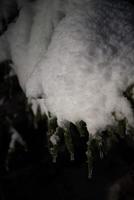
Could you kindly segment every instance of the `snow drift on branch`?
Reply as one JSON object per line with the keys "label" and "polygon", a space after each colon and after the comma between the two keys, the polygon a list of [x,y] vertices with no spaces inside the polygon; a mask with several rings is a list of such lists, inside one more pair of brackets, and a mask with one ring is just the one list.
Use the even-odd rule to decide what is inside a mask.
{"label": "snow drift on branch", "polygon": [[[134,27],[133,23],[134,15],[134,7],[130,4],[123,1],[109,1],[105,0],[101,1],[95,0],[62,0],[40,0],[33,3],[26,3],[21,7],[20,14],[16,22],[9,26],[5,36],[9,46],[11,57],[14,63],[14,68],[18,76],[21,85],[26,94],[29,99],[34,98],[42,97],[43,99],[45,110],[49,111],[57,116],[59,125],[65,120],[75,122],[79,120],[84,120],[87,124],[89,131],[93,133],[100,128],[104,128],[108,125],[114,123],[112,113],[116,113],[117,117],[126,117],[129,123],[133,124],[133,116],[130,104],[123,94],[127,87],[133,83],[134,73]],[[1,52],[0,59],[4,57]]]}

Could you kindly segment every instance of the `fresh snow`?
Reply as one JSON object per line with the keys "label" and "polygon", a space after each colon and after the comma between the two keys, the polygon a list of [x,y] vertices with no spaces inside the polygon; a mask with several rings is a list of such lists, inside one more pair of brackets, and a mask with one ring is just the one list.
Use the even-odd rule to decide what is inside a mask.
{"label": "fresh snow", "polygon": [[[93,134],[99,129],[103,129],[108,125],[113,124],[115,119],[111,113],[115,113],[118,119],[127,118],[129,124],[133,126],[133,114],[130,104],[123,94],[127,87],[133,83],[134,73],[134,27],[133,23],[134,15],[134,7],[130,4],[124,1],[90,0],[39,0],[32,3],[26,3],[20,4],[21,9],[20,14],[16,21],[9,26],[7,31],[0,41],[0,60],[5,59],[10,51],[10,57],[13,61],[14,65],[14,69],[18,77],[20,83],[29,100],[35,105],[34,112],[36,112],[38,103],[44,112],[50,112],[57,117],[59,125],[63,127],[64,121],[70,121],[74,123],[80,120],[86,121],[89,132]],[[5,44],[8,45],[5,49]]]}

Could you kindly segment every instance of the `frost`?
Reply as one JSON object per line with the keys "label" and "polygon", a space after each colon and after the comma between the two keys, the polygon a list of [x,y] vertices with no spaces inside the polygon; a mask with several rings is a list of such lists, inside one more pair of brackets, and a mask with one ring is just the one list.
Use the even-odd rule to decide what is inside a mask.
{"label": "frost", "polygon": [[[134,9],[132,5],[126,2],[121,1],[117,1],[78,0],[63,1],[57,0],[39,0],[34,3],[25,3],[22,7],[20,14],[16,22],[10,25],[5,35],[11,51],[11,57],[14,63],[14,69],[18,76],[20,84],[31,102],[34,102],[34,112],[36,112],[38,103],[44,112],[50,112],[57,117],[59,126],[63,126],[63,121],[70,121],[74,123],[81,120],[86,121],[89,132],[93,134],[99,129],[103,129],[108,125],[112,125],[115,120],[112,113],[116,113],[118,119],[127,118],[129,124],[133,125],[133,116],[130,103],[123,94],[127,87],[133,83],[134,73],[134,28],[132,23],[134,16]],[[4,57],[1,50],[0,59]],[[3,47],[0,40],[0,50]],[[40,96],[43,100],[39,100]]]}

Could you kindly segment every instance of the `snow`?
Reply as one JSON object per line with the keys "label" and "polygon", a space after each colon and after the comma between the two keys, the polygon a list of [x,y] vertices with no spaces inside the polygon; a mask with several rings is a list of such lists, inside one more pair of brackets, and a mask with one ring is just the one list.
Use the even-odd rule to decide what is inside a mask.
{"label": "snow", "polygon": [[50,138],[50,140],[53,145],[57,145],[58,141],[59,141],[59,137],[55,134],[53,134]]}
{"label": "snow", "polygon": [[[74,123],[80,120],[86,121],[89,132],[93,134],[99,129],[103,129],[108,125],[113,124],[115,120],[112,113],[116,113],[117,119],[127,118],[128,124],[133,125],[134,120],[130,102],[122,95],[127,87],[133,83],[134,73],[134,27],[132,23],[134,16],[134,7],[129,3],[122,1],[117,1],[77,0],[64,1],[56,0],[39,0],[34,3],[27,3],[23,4],[20,14],[16,22],[10,25],[7,32],[4,36],[8,42],[11,56],[14,63],[14,69],[19,79],[20,83],[28,98],[35,105],[34,112],[36,112],[38,103],[46,114],[49,111],[58,118],[58,122],[59,126],[64,126],[64,121],[70,121]],[[0,40],[0,49],[5,48],[2,44],[2,40]],[[7,51],[3,50],[0,54],[0,59],[4,57],[2,53]]]}
{"label": "snow", "polygon": [[9,144],[9,148],[8,152],[10,152],[14,151],[16,142],[17,142],[25,148],[26,151],[26,143],[25,142],[18,132],[14,127],[12,127],[10,128],[11,136],[11,140]]}

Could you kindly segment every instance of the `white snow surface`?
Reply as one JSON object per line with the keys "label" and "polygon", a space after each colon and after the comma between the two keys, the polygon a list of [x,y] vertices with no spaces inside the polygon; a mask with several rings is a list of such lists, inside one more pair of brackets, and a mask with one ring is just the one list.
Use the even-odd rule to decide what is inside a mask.
{"label": "white snow surface", "polygon": [[[130,104],[123,94],[127,87],[134,82],[134,9],[133,5],[121,0],[102,0],[38,0],[33,3],[23,3],[18,19],[8,27],[8,29],[4,36],[9,46],[6,50],[10,50],[11,58],[14,63],[14,69],[19,79],[20,83],[28,98],[35,103],[40,104],[44,111],[49,111],[55,116],[57,116],[59,125],[62,126],[64,121],[70,121],[74,123],[80,120],[84,120],[87,124],[89,132],[93,134],[98,130],[114,123],[114,119],[112,114],[114,111],[119,118],[126,117],[129,124],[133,125],[134,120],[132,110]],[[2,51],[0,54],[0,60],[4,57]],[[39,97],[43,98],[40,101]]]}

